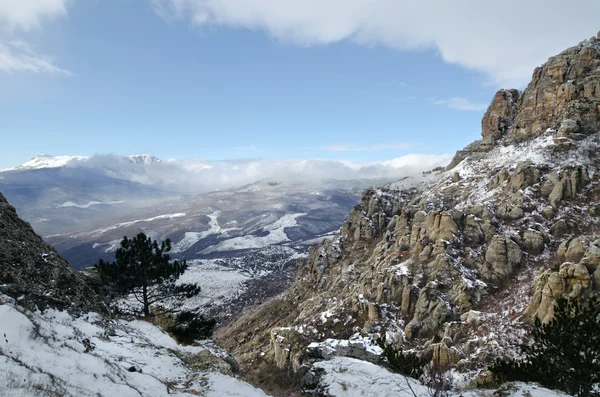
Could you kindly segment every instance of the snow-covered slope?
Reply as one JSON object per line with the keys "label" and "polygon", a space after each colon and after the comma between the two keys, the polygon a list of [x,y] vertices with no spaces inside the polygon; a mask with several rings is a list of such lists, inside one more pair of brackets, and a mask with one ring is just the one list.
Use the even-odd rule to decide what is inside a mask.
{"label": "snow-covered slope", "polygon": [[43,313],[26,311],[8,296],[0,296],[0,335],[4,336],[0,344],[0,395],[13,397],[46,396],[78,396],[134,397],[189,396],[224,397],[230,396],[265,397],[265,393],[233,377],[227,364],[222,360],[227,354],[209,341],[200,346],[181,346],[156,326],[141,320],[127,321],[123,320],[109,321],[94,313],[75,318],[67,313],[50,309]]}
{"label": "snow-covered slope", "polygon": [[56,168],[63,167],[72,162],[81,161],[85,160],[89,157],[81,156],[53,156],[42,154],[36,156],[29,161],[21,165],[14,168],[3,170],[4,171],[19,171],[39,169],[50,168]]}
{"label": "snow-covered slope", "polygon": [[[314,367],[314,371],[318,372],[322,371],[315,391],[321,396],[334,397],[361,397],[366,396],[389,397],[425,397],[434,395],[435,389],[429,389],[417,380],[398,374],[390,372],[384,368],[367,362],[345,357],[337,357],[331,360],[318,362]],[[517,383],[506,384],[498,389],[479,389],[462,392],[446,392],[445,396],[481,397],[503,396],[508,397],[565,397],[569,396],[563,393],[546,389],[533,384]]]}

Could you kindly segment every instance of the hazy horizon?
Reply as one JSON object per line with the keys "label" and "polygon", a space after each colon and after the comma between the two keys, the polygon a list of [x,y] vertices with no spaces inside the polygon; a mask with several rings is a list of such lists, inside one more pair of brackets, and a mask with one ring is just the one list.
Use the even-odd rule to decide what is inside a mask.
{"label": "hazy horizon", "polygon": [[[577,24],[548,24],[565,16],[562,1],[454,2],[446,4],[410,0],[326,1],[149,0],[136,2],[86,2],[74,0],[0,2],[0,102],[3,112],[0,134],[4,139],[0,168],[14,167],[41,153],[90,156],[96,153],[148,153],[164,159],[197,157],[212,161],[231,159],[322,159],[359,162],[390,160],[410,153],[449,154],[480,138],[480,119],[498,88],[525,88],[535,67],[562,50],[596,34],[600,3],[592,0],[575,1],[586,12],[578,15]],[[502,35],[493,25],[508,11],[520,17],[502,19]]]}

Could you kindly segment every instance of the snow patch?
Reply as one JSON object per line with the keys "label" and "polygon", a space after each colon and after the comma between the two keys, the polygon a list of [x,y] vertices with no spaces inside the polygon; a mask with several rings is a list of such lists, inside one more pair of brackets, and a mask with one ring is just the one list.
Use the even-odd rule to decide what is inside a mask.
{"label": "snow patch", "polygon": [[207,254],[212,252],[216,252],[237,250],[259,248],[290,241],[290,240],[283,229],[298,226],[297,219],[299,217],[307,215],[306,213],[299,213],[295,214],[286,214],[277,221],[264,227],[264,231],[268,232],[268,235],[260,237],[249,235],[237,237],[221,242],[214,246],[209,247],[200,252],[203,254]]}
{"label": "snow patch", "polygon": [[57,208],[67,208],[74,207],[84,209],[90,208],[91,206],[100,205],[105,205],[120,204],[125,202],[123,201],[110,201],[106,202],[98,201],[91,201],[86,204],[77,204],[71,201],[70,201],[65,202],[65,203],[57,205]]}

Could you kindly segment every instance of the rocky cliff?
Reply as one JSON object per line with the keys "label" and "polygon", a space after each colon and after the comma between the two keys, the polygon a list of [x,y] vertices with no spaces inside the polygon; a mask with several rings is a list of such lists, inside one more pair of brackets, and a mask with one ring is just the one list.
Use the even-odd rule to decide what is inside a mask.
{"label": "rocky cliff", "polygon": [[600,156],[600,34],[556,56],[534,71],[532,81],[524,91],[502,90],[496,94],[482,121],[482,139],[459,151],[448,168],[365,192],[335,239],[313,246],[307,260],[300,262],[296,282],[285,294],[220,329],[216,337],[246,364],[267,359],[297,371],[311,355],[305,348],[310,342],[329,343],[329,354],[337,349],[328,338],[364,345],[361,354],[356,348],[351,355],[367,358],[369,347],[364,341],[386,334],[387,339],[402,343],[463,372],[477,371],[497,356],[518,354],[516,347],[526,339],[532,318],[551,319],[555,298],[562,296],[584,299],[600,293],[600,208]]}
{"label": "rocky cliff", "polygon": [[30,308],[37,307],[41,309],[48,307],[64,310],[86,312],[91,311],[102,312],[106,310],[102,301],[90,286],[91,279],[83,273],[73,270],[68,264],[52,247],[48,245],[36,234],[28,223],[20,219],[15,209],[6,200],[0,193],[0,292],[17,299],[20,305]]}

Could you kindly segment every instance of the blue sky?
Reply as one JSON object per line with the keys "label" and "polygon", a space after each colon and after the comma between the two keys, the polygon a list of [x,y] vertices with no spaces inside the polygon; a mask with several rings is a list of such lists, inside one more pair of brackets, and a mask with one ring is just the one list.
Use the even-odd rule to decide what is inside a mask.
{"label": "blue sky", "polygon": [[[385,160],[411,153],[452,153],[480,136],[480,119],[497,88],[507,85],[523,88],[533,69],[548,56],[595,33],[589,22],[579,29],[590,33],[571,32],[519,63],[499,68],[488,59],[495,55],[501,63],[513,50],[499,38],[494,51],[476,55],[483,48],[474,29],[472,39],[457,43],[463,32],[453,41],[446,34],[418,37],[418,26],[397,32],[387,24],[384,12],[362,20],[364,12],[321,21],[321,15],[339,16],[335,10],[314,10],[289,0],[289,8],[280,9],[280,3],[233,0],[78,1],[74,0],[23,0],[29,7],[0,3],[0,48],[0,136],[2,140],[1,169],[25,162],[36,154],[73,155],[149,153],[164,159],[197,157],[212,160],[244,158],[322,158],[361,161]],[[533,38],[523,43],[532,47],[545,40]],[[238,5],[259,2],[248,8]]]}

